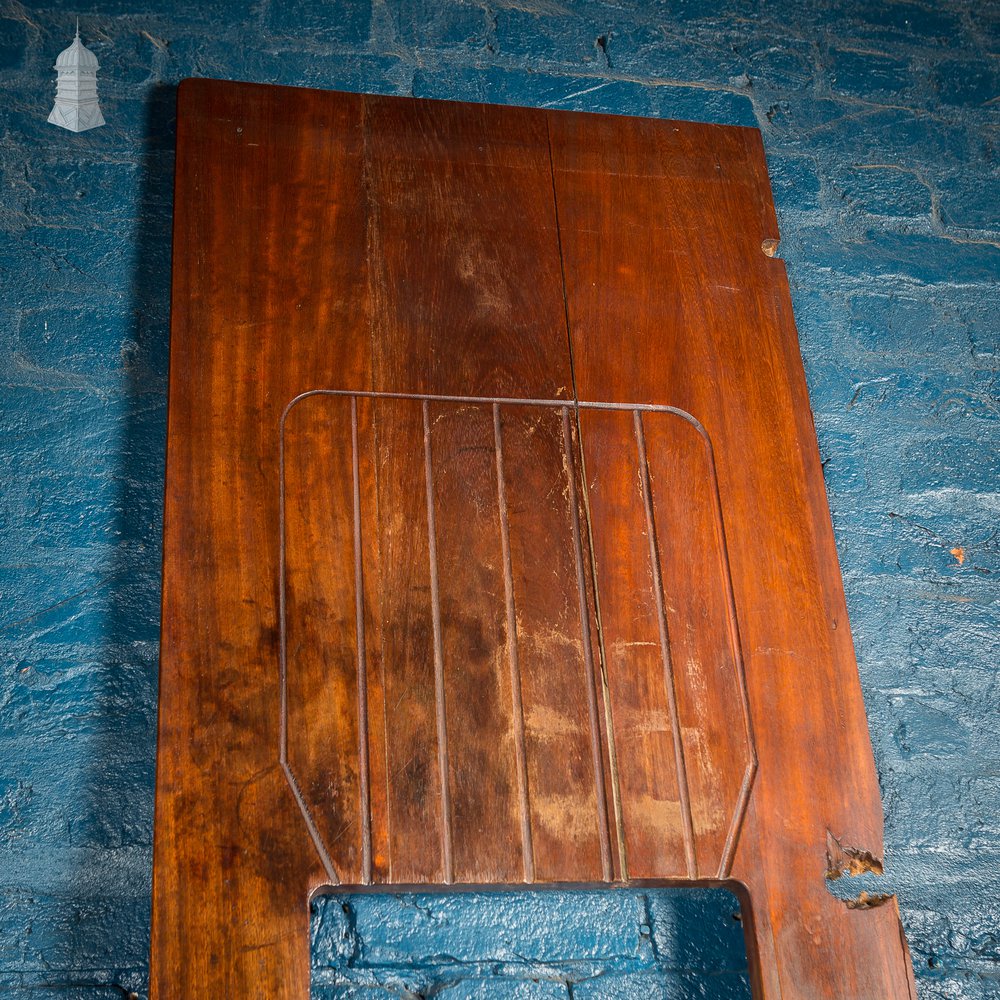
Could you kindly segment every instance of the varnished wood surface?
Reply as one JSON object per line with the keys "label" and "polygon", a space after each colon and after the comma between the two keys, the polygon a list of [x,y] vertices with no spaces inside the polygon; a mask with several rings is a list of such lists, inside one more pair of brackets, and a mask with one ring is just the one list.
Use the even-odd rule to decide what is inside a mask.
{"label": "varnished wood surface", "polygon": [[872,910],[849,910],[825,889],[827,837],[880,854],[881,809],[782,263],[760,251],[777,234],[759,137],[754,130],[187,80],[180,88],[160,719],[154,878],[153,998],[215,995],[303,1000],[308,994],[308,893],[327,886],[725,881],[744,896],[757,998],[909,998],[913,986],[894,900]]}
{"label": "varnished wood surface", "polygon": [[[333,884],[494,883],[729,877],[756,766],[714,468],[708,439],[688,416],[660,408],[637,409],[435,396],[358,395],[318,390],[292,401],[281,427],[281,566],[282,762],[319,855]],[[390,447],[379,448],[361,432],[360,410],[371,407]],[[371,756],[386,761],[386,801],[372,801]],[[380,717],[367,704],[372,685],[385,690]],[[375,840],[389,844],[385,862],[371,866]],[[362,485],[361,466],[378,468]],[[402,486],[396,470],[410,470]]]}

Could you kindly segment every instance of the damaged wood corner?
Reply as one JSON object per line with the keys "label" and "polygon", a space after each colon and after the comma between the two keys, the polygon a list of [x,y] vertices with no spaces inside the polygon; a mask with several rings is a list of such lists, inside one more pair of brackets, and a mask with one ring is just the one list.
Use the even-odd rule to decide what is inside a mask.
{"label": "damaged wood corner", "polygon": [[876,908],[882,906],[890,900],[894,898],[894,894],[875,894],[862,891],[858,896],[844,901],[846,908],[850,910],[863,910]]}
{"label": "damaged wood corner", "polygon": [[[827,835],[827,867],[825,875],[827,882],[833,882],[845,876],[852,878],[867,875],[883,876],[884,872],[883,861],[867,851],[845,845],[828,830]],[[864,910],[878,908],[894,898],[894,893],[872,893],[862,890],[857,896],[846,898],[835,896],[850,910]]]}
{"label": "damaged wood corner", "polygon": [[884,870],[882,861],[869,852],[842,844],[829,830],[827,836],[827,869],[825,877],[829,881],[834,881],[845,875],[855,877],[866,874],[882,875]]}

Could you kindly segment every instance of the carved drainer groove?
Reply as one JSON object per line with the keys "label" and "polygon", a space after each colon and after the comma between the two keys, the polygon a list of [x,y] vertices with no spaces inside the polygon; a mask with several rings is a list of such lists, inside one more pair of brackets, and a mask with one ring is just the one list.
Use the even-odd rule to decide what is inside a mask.
{"label": "carved drainer groove", "polygon": [[[728,877],[757,767],[715,465],[709,435],[689,412],[663,405],[317,390],[293,398],[281,417],[280,761],[331,884],[486,884]],[[400,524],[392,497],[421,491],[426,515],[416,523]],[[635,686],[634,657],[659,657],[661,684]],[[629,864],[630,843],[663,843],[649,872]],[[611,555],[636,569],[630,582],[610,573]],[[689,573],[698,559],[718,562],[712,574]],[[557,826],[562,840],[554,848],[547,836]]]}

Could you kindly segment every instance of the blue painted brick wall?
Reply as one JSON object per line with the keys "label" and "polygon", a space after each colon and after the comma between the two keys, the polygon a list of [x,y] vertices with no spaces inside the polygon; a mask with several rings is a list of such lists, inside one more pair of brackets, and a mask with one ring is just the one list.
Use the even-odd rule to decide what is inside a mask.
{"label": "blue painted brick wall", "polygon": [[[759,125],[768,155],[886,809],[887,877],[899,897],[923,999],[1000,997],[1000,769],[998,765],[1000,506],[997,385],[1000,257],[1000,5],[989,0],[706,0],[575,2],[568,0],[256,0],[84,0],[33,5],[0,0],[0,691],[0,996],[111,998],[144,991],[148,936],[173,132],[173,85],[193,75]],[[721,894],[628,893],[609,901],[589,894],[328,899],[316,904],[313,949],[317,996],[564,997],[747,996],[733,900]],[[76,136],[47,125],[55,55],[69,42],[77,13],[85,41],[99,55],[106,127]]]}

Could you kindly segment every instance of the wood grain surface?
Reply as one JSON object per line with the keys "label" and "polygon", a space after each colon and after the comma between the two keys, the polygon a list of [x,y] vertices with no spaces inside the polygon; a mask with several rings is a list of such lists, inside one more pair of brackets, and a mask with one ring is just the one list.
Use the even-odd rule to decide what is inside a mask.
{"label": "wood grain surface", "polygon": [[151,977],[153,1000],[209,995],[304,1000],[309,994],[309,894],[348,886],[727,884],[742,897],[757,1000],[905,1000],[915,994],[895,901],[851,910],[826,890],[829,842],[881,854],[881,807],[784,270],[760,245],[778,237],[759,134],[742,128],[356,95],[197,80],[180,86]]}

